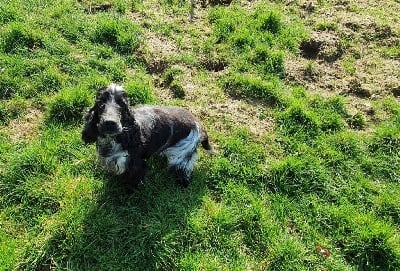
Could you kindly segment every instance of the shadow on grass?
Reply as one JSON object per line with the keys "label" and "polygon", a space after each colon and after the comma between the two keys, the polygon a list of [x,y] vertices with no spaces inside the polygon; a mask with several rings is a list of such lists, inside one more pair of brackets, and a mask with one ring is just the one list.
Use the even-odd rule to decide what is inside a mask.
{"label": "shadow on grass", "polygon": [[69,225],[61,225],[47,243],[39,264],[34,269],[39,270],[51,270],[55,269],[82,270],[166,270],[177,269],[179,256],[187,247],[187,220],[190,213],[201,204],[201,199],[205,192],[203,181],[205,174],[204,170],[197,168],[194,173],[191,185],[183,190],[168,173],[164,164],[157,161],[151,161],[145,185],[131,194],[127,194],[124,187],[109,176],[98,177],[105,180],[101,190],[88,207],[79,226],[73,226],[74,220],[69,221]]}

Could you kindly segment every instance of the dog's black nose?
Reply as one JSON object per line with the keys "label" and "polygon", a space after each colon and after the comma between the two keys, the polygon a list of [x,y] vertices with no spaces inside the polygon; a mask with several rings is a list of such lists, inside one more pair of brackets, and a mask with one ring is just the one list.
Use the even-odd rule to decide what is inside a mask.
{"label": "dog's black nose", "polygon": [[102,125],[105,127],[116,127],[117,125],[117,123],[113,121],[103,121]]}
{"label": "dog's black nose", "polygon": [[121,128],[118,124],[117,122],[113,121],[106,120],[106,121],[101,122],[99,126],[99,132],[103,134],[114,134],[119,133],[121,132]]}

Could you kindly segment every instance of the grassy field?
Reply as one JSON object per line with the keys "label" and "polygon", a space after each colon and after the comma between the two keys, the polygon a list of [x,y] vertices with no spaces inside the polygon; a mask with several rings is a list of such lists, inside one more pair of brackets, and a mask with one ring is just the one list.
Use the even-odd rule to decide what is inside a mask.
{"label": "grassy field", "polygon": [[[26,1],[4,0],[0,5],[0,270],[371,270],[400,270],[400,34],[400,1],[341,0],[335,1],[250,1],[208,0],[196,2],[193,8],[189,1],[177,0],[93,0]],[[81,137],[84,110],[93,103],[96,89],[112,82],[121,83],[127,91],[132,104],[147,103],[184,106],[197,115],[203,122],[218,153],[212,156],[202,152],[189,188],[183,190],[168,173],[163,160],[151,159],[145,185],[131,194],[100,168],[96,161],[95,146],[82,144]]]}

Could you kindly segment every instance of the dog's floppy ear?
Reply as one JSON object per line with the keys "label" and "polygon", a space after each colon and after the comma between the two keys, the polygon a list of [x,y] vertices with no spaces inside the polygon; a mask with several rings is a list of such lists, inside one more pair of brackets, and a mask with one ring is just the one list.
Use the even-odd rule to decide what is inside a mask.
{"label": "dog's floppy ear", "polygon": [[119,104],[125,108],[128,108],[129,106],[129,99],[127,93],[123,90],[120,94],[119,99],[121,103]]}
{"label": "dog's floppy ear", "polygon": [[97,126],[99,119],[98,109],[97,102],[87,113],[85,116],[85,124],[82,133],[82,140],[86,143],[93,143],[97,140],[98,132],[98,128]]}
{"label": "dog's floppy ear", "polygon": [[101,94],[108,88],[106,87],[102,87],[97,90],[96,96],[96,100],[94,106],[86,113],[85,118],[85,124],[82,133],[82,140],[87,144],[96,142],[98,135],[98,123],[100,118],[99,115],[99,103],[101,103]]}

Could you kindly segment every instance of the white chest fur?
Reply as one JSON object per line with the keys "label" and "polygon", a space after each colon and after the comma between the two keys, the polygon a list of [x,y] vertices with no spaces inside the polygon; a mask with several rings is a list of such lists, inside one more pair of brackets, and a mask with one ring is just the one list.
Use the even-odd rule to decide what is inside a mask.
{"label": "white chest fur", "polygon": [[[99,138],[98,141],[98,147],[97,145],[101,165],[108,171],[114,174],[119,175],[125,172],[127,168],[129,160],[129,155],[127,150],[123,150],[121,145],[114,140],[104,139]],[[105,149],[107,150],[106,154],[99,149]]]}

